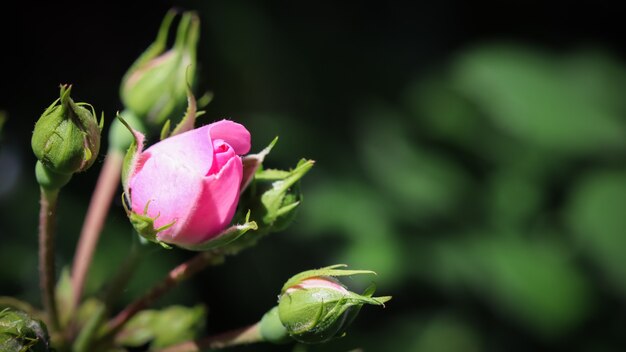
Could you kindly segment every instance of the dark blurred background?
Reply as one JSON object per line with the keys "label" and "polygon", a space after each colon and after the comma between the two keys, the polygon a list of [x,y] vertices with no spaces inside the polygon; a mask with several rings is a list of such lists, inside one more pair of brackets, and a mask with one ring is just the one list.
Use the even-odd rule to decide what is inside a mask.
{"label": "dark blurred background", "polygon": [[[73,83],[75,100],[89,102],[105,113],[107,126],[122,107],[117,90],[123,73],[154,38],[165,11],[174,6],[198,11],[202,29],[199,51],[199,92],[209,90],[216,94],[200,124],[227,117],[245,124],[253,135],[253,150],[259,151],[276,136],[280,138],[266,165],[289,168],[302,156],[318,162],[303,182],[304,200],[297,220],[287,231],[266,237],[259,245],[188,281],[159,301],[157,306],[205,304],[209,312],[204,332],[215,333],[255,322],[273,304],[284,281],[299,271],[338,263],[377,271],[378,294],[395,296],[386,308],[366,307],[345,338],[320,346],[253,346],[234,349],[244,351],[463,351],[621,351],[626,348],[626,101],[626,73],[622,15],[610,2],[485,4],[456,1],[413,3],[378,2],[367,6],[361,2],[144,1],[102,2],[64,1],[3,5],[1,25],[2,49],[0,107],[7,115],[0,141],[0,295],[13,295],[39,305],[36,263],[38,190],[32,171],[35,160],[29,146],[34,121],[57,96],[59,83]],[[88,201],[104,156],[88,173],[75,176],[60,197],[57,271],[70,264]],[[123,259],[133,235],[118,200],[111,210],[89,279],[87,292],[95,293]],[[119,305],[143,291],[190,254],[180,250],[155,250],[143,263]],[[368,283],[347,281],[356,290]]]}

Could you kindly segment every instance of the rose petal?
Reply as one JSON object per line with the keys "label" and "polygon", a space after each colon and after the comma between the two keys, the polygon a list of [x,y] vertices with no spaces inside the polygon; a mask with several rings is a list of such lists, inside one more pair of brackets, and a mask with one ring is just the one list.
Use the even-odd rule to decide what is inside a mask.
{"label": "rose petal", "polygon": [[231,146],[238,155],[243,155],[249,153],[251,146],[251,139],[249,131],[241,124],[228,120],[222,120],[211,124],[207,126],[210,128],[210,135],[212,140],[221,139]]}
{"label": "rose petal", "polygon": [[317,277],[312,277],[314,278],[309,278],[302,281],[298,284],[288,288],[286,292],[290,293],[298,289],[304,289],[325,288],[332,289],[340,292],[347,293],[349,292],[345,287],[335,280],[329,278]]}
{"label": "rose petal", "polygon": [[131,207],[134,213],[143,214],[146,205],[149,201],[147,215],[152,218],[159,217],[155,220],[154,227],[157,228],[166,225],[176,220],[176,224],[159,234],[166,237],[177,232],[180,226],[179,222],[184,222],[197,195],[201,192],[203,175],[199,175],[188,167],[185,163],[166,154],[152,154],[145,162],[142,169],[134,175],[130,182]]}
{"label": "rose petal", "polygon": [[165,139],[155,144],[146,150],[156,157],[165,157],[176,160],[180,164],[184,165],[192,172],[201,175],[206,175],[211,168],[213,161],[213,145],[209,133],[210,129],[210,125],[208,125]]}
{"label": "rose petal", "polygon": [[214,156],[213,164],[207,175],[212,175],[218,173],[226,164],[230,159],[237,156],[234,151],[232,147],[220,139],[216,139],[218,140],[213,140],[213,144]]}
{"label": "rose petal", "polygon": [[[189,216],[186,222],[180,224],[176,238],[172,239],[174,244],[196,244],[204,242],[218,234],[229,225],[235,212],[239,197],[239,185],[242,179],[242,166],[241,159],[237,156],[233,156],[226,164],[218,174],[206,176],[203,180],[201,190],[194,202],[194,206],[188,212]],[[159,236],[163,241],[167,242],[167,238]]]}

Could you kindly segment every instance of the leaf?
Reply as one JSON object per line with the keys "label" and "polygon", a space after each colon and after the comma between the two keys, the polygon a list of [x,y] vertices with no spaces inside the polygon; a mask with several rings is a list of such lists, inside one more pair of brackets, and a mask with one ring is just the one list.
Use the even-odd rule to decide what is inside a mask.
{"label": "leaf", "polygon": [[146,310],[142,311],[132,318],[116,336],[116,343],[124,346],[133,347],[138,347],[149,343],[151,348],[161,348],[188,340],[194,339],[204,325],[206,310],[201,304],[194,307],[171,306],[161,310]]}
{"label": "leaf", "polygon": [[621,149],[626,146],[626,127],[619,112],[612,106],[596,98],[598,95],[609,94],[612,88],[604,85],[599,92],[590,95],[588,88],[582,89],[571,82],[581,81],[580,70],[563,69],[564,59],[522,47],[503,44],[479,47],[460,56],[453,67],[453,76],[459,90],[477,104],[488,116],[496,126],[529,144],[540,146],[550,151],[578,154],[599,151]]}
{"label": "leaf", "polygon": [[601,269],[605,277],[610,283],[622,296],[626,298],[626,261],[624,257],[624,250],[626,246],[626,217],[624,211],[626,207],[626,171],[598,170],[583,177],[575,184],[565,211],[565,219],[579,248]]}
{"label": "leaf", "polygon": [[404,117],[385,105],[371,105],[361,114],[364,127],[360,137],[360,159],[373,182],[383,190],[402,212],[413,219],[416,217],[427,218],[432,216],[449,214],[460,203],[466,189],[470,188],[467,172],[444,153],[433,148],[422,145],[410,137],[407,126],[401,122]]}
{"label": "leaf", "polygon": [[437,245],[430,253],[432,262],[430,275],[431,279],[445,287],[461,290],[467,286],[498,313],[506,317],[510,316],[529,331],[543,337],[552,337],[564,334],[578,326],[586,316],[591,306],[591,299],[588,282],[576,268],[562,247],[550,242],[530,242],[517,237],[483,236],[479,233],[469,233],[466,239]]}

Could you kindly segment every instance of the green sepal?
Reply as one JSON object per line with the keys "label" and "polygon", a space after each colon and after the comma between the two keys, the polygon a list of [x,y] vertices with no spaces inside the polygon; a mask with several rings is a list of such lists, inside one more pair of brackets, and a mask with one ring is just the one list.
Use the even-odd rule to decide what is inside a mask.
{"label": "green sepal", "polygon": [[[344,319],[345,321],[341,329],[337,332],[336,336],[341,337],[345,336],[347,328],[349,327],[356,318],[362,307],[362,305],[357,305],[348,310]],[[372,283],[372,284],[365,289],[361,296],[366,297],[372,297],[376,289],[376,285]],[[375,300],[383,306],[388,301],[393,297],[390,296],[374,297],[373,299]]]}
{"label": "green sepal", "polygon": [[275,181],[283,179],[289,176],[290,172],[285,170],[273,169],[263,169],[256,173],[256,175],[254,176],[256,180],[261,181]]}
{"label": "green sepal", "polygon": [[287,289],[300,283],[304,280],[315,277],[325,276],[336,277],[358,275],[364,274],[371,275],[376,275],[375,271],[365,270],[341,270],[337,268],[346,268],[348,266],[345,264],[338,264],[329,266],[318,269],[308,270],[295,275],[288,280],[281,289],[281,293],[284,293]]}
{"label": "green sepal", "polygon": [[159,215],[153,218],[149,217],[147,213],[150,202],[147,203],[142,214],[138,214],[128,209],[128,208],[123,198],[123,205],[127,215],[132,225],[138,234],[143,238],[149,241],[160,245],[166,249],[170,249],[173,247],[159,240],[157,236],[158,233],[167,229],[174,225],[175,221],[172,222],[157,228],[154,227],[154,222],[158,219]]}
{"label": "green sepal", "polygon": [[[251,182],[252,180],[257,178],[258,172],[256,172],[260,169],[265,158],[271,151],[278,141],[278,137],[275,137],[266,148],[265,148],[260,152],[256,154],[252,154],[242,157],[243,173],[241,191],[245,190]],[[285,175],[284,179],[286,177],[289,175]],[[289,173],[285,171],[283,172]]]}
{"label": "green sepal", "polygon": [[[184,132],[192,130],[195,126],[196,118],[204,114],[204,111],[197,111],[197,102],[195,97],[193,94],[189,81],[187,79],[186,95],[187,93],[187,108],[183,117],[172,132],[171,136],[177,135]],[[189,66],[188,69],[189,72]]]}
{"label": "green sepal", "polygon": [[306,174],[311,169],[315,162],[311,160],[302,159],[298,164],[295,169],[291,170],[287,176],[279,180],[272,182],[271,188],[261,195],[261,201],[266,211],[266,213],[263,218],[263,222],[266,224],[273,224],[281,214],[284,215],[284,207],[299,202],[299,195],[292,199],[288,199],[290,203],[285,204],[286,197],[290,188]]}
{"label": "green sepal", "polygon": [[160,136],[160,140],[163,140],[169,137],[171,132],[170,130],[171,128],[171,122],[168,118],[168,120],[166,120],[161,130]]}
{"label": "green sepal", "polygon": [[258,240],[267,234],[285,229],[295,217],[297,209],[302,199],[299,187],[299,181],[315,163],[311,160],[301,159],[296,168],[288,171],[280,170],[263,170],[262,164],[265,158],[276,144],[277,137],[263,150],[257,154],[249,155],[243,158],[243,176],[241,188],[242,193],[235,219],[240,219],[244,217],[242,210],[249,209],[250,216],[259,226],[254,236],[246,237],[236,243],[238,251],[239,250],[255,245]]}
{"label": "green sepal", "polygon": [[165,123],[161,131],[160,139],[162,140],[169,137],[177,135],[181,133],[189,131],[195,128],[195,123],[197,118],[205,114],[205,111],[197,111],[198,103],[192,91],[191,86],[188,82],[187,84],[187,108],[183,117],[174,129],[173,131],[170,131],[171,121],[168,119]]}
{"label": "green sepal", "polygon": [[206,310],[203,305],[199,305],[192,307],[186,307],[177,305],[158,310],[143,310],[133,317],[115,337],[115,341],[116,345],[131,347],[140,347],[149,344],[151,348],[161,348],[195,338],[204,325]]}
{"label": "green sepal", "polygon": [[133,136],[133,140],[126,153],[123,161],[121,178],[125,196],[130,196],[129,184],[128,183],[137,166],[139,156],[143,150],[145,137],[142,133],[134,129],[126,122],[118,112],[116,117],[130,132]]}
{"label": "green sepal", "polygon": [[[119,118],[115,118],[110,127],[108,136],[109,140],[109,150],[114,150],[123,153],[125,153],[135,139],[133,133],[129,133],[129,129]],[[135,130],[145,134],[146,128],[142,121],[130,110],[125,110],[120,113],[118,111],[117,115],[121,115],[126,124],[132,126],[134,130]]]}
{"label": "green sepal", "polygon": [[128,71],[129,73],[135,71],[139,67],[144,65],[153,59],[157,57],[166,49],[167,45],[168,36],[172,22],[176,15],[178,11],[171,9],[166,14],[162,22],[155,40],[136,60],[131,66]]}
{"label": "green sepal", "polygon": [[[232,252],[236,251],[236,241],[242,237],[246,233],[251,230],[257,230],[258,228],[257,223],[249,220],[250,218],[250,212],[248,212],[243,224],[238,224],[231,226],[213,238],[205,242],[194,245],[185,245],[177,244],[177,246],[186,249],[196,251],[205,251],[217,248],[223,248],[223,252]],[[232,248],[228,248],[228,246],[233,246]]]}

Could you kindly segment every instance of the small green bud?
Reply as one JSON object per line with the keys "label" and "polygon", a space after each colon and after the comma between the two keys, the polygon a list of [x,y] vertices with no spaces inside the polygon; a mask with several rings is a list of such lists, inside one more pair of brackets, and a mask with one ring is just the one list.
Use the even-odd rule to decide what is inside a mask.
{"label": "small green bud", "polygon": [[149,127],[160,129],[162,124],[168,119],[182,114],[187,102],[187,88],[195,83],[196,51],[199,34],[199,20],[196,14],[192,12],[184,12],[178,26],[175,43],[171,49],[166,50],[170,26],[176,14],[174,11],[169,11],[163,21],[156,40],[133,64],[123,78],[120,91],[121,98],[127,110],[131,111],[139,118],[145,121]]}
{"label": "small green bud", "polygon": [[[31,143],[34,154],[41,163],[52,172],[58,174],[70,175],[76,172],[81,172],[86,170],[95,162],[100,146],[100,135],[102,127],[102,118],[99,125],[92,107],[86,103],[75,103],[70,96],[71,86],[62,85],[60,89],[60,97],[47,108],[35,125]],[[86,106],[91,107],[91,109],[84,108]]]}
{"label": "small green bud", "polygon": [[[275,141],[269,147],[259,154],[244,157],[244,183],[247,176],[251,180],[248,188],[240,199],[239,206],[240,211],[250,210],[252,220],[256,222],[259,228],[254,237],[248,240],[254,242],[264,235],[269,233],[282,231],[291,224],[296,214],[302,198],[298,181],[314,166],[314,161],[302,159],[294,169],[288,171],[271,169],[263,170],[261,164],[265,155],[269,152]],[[245,174],[250,173],[249,169],[254,169],[249,176]],[[243,212],[238,216],[243,218]]]}
{"label": "small green bud", "polygon": [[374,274],[370,271],[354,270],[338,270],[344,265],[336,265],[320,269],[303,272],[291,278],[285,285],[279,298],[278,313],[281,322],[291,337],[299,342],[308,343],[322,343],[344,335],[346,329],[364,304],[382,305],[392,297],[372,297],[374,290],[373,285],[361,295],[350,291],[337,280],[335,276],[345,276],[361,274]]}
{"label": "small green bud", "polygon": [[49,336],[45,324],[38,320],[33,319],[25,313],[21,311],[6,308],[0,311],[0,351],[40,352],[52,351],[49,345]]}

